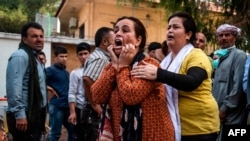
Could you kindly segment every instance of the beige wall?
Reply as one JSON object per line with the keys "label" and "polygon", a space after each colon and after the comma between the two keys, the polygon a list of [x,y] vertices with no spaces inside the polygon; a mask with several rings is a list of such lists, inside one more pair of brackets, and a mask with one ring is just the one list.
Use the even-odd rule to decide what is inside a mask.
{"label": "beige wall", "polygon": [[[67,62],[66,67],[67,65],[67,69],[70,73],[73,69],[77,68],[81,66],[81,64],[78,59],[77,57],[76,48],[77,44],[60,43],[52,43],[51,46],[50,50],[51,54],[51,56],[50,60],[51,64],[54,64],[55,62],[55,57],[53,53],[54,46],[58,45],[62,46],[66,48],[68,53]],[[91,52],[93,51],[95,47],[91,45]]]}
{"label": "beige wall", "polygon": [[[84,24],[85,26],[84,39],[93,43],[95,33],[97,29],[103,26],[107,26],[108,27],[113,28],[113,24],[110,22],[115,22],[119,17],[124,16],[132,16],[136,17],[141,20],[141,21],[145,26],[147,30],[148,35],[147,44],[153,41],[157,41],[161,43],[165,38],[166,26],[167,26],[164,15],[164,10],[160,9],[152,8],[146,5],[141,5],[137,8],[133,8],[128,1],[125,5],[117,5],[116,0],[92,0],[90,1],[84,0],[80,9],[74,9],[77,11],[74,16],[69,12],[65,12],[73,7],[77,7],[77,3],[76,0],[72,0],[65,4],[68,9],[62,9],[62,13],[60,16],[63,20],[62,16],[71,15],[68,17],[76,17],[78,20],[78,27],[75,32],[75,39],[79,38],[79,27]],[[66,42],[54,42],[53,45],[59,44],[65,46],[68,50],[68,56],[67,69],[70,71],[80,65],[78,60],[76,56],[75,49],[76,44],[70,44]],[[146,24],[146,14],[150,15],[150,20],[147,26]],[[54,62],[54,57],[52,53],[51,57],[51,64],[55,63]],[[61,30],[67,32],[68,29],[66,24],[64,29],[63,27]],[[66,21],[61,23],[67,23]],[[50,51],[52,52],[52,47]],[[75,3],[73,2],[71,1],[75,1]]]}
{"label": "beige wall", "polygon": [[[119,17],[124,16],[133,16],[139,18],[146,28],[147,30],[148,35],[147,44],[148,44],[153,41],[156,41],[161,42],[165,39],[166,25],[164,10],[162,9],[156,8],[152,8],[147,5],[141,5],[138,7],[132,8],[132,7],[128,1],[125,6],[123,5],[118,5],[116,4],[116,0],[94,0],[94,2],[87,2],[81,9],[76,17],[78,17],[78,26],[81,26],[84,22],[85,26],[85,39],[93,40],[94,35],[97,29],[102,26],[113,27],[112,23],[110,22],[115,22]],[[150,15],[150,19],[147,26],[146,25],[146,14]],[[76,30],[76,34],[75,32],[76,37],[79,37],[79,30]]]}

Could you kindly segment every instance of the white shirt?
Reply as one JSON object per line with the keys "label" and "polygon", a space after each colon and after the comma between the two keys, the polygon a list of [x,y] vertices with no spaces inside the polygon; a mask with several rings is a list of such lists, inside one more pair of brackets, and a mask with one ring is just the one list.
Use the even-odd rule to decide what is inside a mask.
{"label": "white shirt", "polygon": [[80,109],[82,109],[84,104],[86,104],[86,99],[84,94],[83,83],[83,67],[75,69],[70,73],[70,75],[69,89],[68,96],[68,101],[69,103],[73,102],[76,103],[76,107]]}

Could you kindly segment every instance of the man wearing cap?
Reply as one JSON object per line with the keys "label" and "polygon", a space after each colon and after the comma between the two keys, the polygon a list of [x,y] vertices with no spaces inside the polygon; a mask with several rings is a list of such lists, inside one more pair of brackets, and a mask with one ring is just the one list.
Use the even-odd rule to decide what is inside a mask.
{"label": "man wearing cap", "polygon": [[224,25],[219,26],[216,32],[218,43],[220,50],[217,51],[220,55],[215,73],[213,84],[212,92],[218,104],[219,108],[219,115],[221,122],[221,130],[219,135],[217,141],[224,141],[223,137],[227,134],[225,129],[225,125],[234,125],[245,124],[244,122],[246,119],[246,109],[245,111],[246,104],[246,100],[245,95],[242,89],[242,83],[244,68],[246,57],[246,53],[241,50],[236,48],[235,43],[237,38],[240,34],[240,29],[235,26],[227,24],[222,24]]}

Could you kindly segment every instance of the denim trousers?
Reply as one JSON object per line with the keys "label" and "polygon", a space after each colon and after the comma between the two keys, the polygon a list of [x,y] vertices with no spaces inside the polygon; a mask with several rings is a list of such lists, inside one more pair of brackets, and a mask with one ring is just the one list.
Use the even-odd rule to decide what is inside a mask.
{"label": "denim trousers", "polygon": [[60,137],[61,133],[62,125],[67,129],[68,133],[68,141],[74,141],[74,128],[72,124],[68,122],[68,118],[70,113],[69,108],[62,108],[55,106],[57,105],[49,104],[49,117],[51,130],[50,131],[50,136],[49,134],[50,141],[58,141]]}

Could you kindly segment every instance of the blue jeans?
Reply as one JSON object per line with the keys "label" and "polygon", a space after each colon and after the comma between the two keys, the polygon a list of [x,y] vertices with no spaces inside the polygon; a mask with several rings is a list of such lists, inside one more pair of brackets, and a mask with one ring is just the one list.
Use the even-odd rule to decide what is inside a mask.
{"label": "blue jeans", "polygon": [[73,125],[68,122],[68,118],[70,113],[69,108],[60,108],[54,105],[50,104],[49,105],[49,110],[50,128],[51,126],[50,135],[50,141],[58,141],[59,139],[60,138],[62,125],[67,129],[68,133],[68,141],[73,141],[74,139],[74,131]]}

